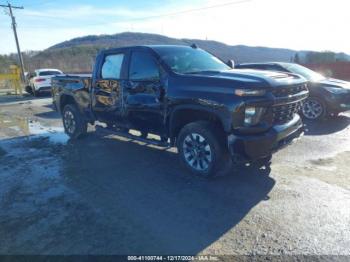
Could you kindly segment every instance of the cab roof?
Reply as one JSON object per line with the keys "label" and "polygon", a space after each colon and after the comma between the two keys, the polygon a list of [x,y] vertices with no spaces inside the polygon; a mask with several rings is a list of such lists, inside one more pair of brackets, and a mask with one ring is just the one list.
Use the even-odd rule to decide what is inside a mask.
{"label": "cab roof", "polygon": [[46,69],[37,69],[34,71],[41,73],[39,72],[53,71],[57,71],[61,72],[61,70],[57,69],[52,69],[48,68]]}
{"label": "cab roof", "polygon": [[292,64],[294,63],[284,62],[255,62],[251,63],[241,63],[236,66],[247,66],[262,65],[279,65],[283,66],[287,64]]}
{"label": "cab roof", "polygon": [[161,50],[183,49],[193,49],[194,47],[183,45],[140,45],[136,46],[132,46],[116,48],[108,49],[101,51],[101,53],[119,52],[123,51],[134,50],[152,50],[156,51]]}

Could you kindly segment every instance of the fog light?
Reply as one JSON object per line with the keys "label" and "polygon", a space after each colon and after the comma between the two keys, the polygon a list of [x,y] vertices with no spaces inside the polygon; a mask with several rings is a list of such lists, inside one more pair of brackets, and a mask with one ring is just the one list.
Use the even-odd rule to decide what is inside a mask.
{"label": "fog light", "polygon": [[245,115],[244,124],[247,126],[252,126],[258,124],[261,118],[261,117],[265,110],[263,109],[265,108],[253,107],[246,107],[245,111]]}

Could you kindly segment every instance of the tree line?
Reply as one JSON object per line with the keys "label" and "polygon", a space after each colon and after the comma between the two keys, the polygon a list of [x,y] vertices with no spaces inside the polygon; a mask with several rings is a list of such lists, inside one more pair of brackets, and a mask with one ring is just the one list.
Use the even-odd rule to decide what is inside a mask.
{"label": "tree line", "polygon": [[[81,45],[79,46],[47,49],[47,50],[41,52],[31,51],[22,53],[25,66],[25,70],[32,73],[35,69],[42,68],[56,68],[66,72],[82,72],[86,73],[92,71],[95,59],[98,52],[102,49],[106,48],[105,46],[89,45]],[[329,63],[341,61],[350,61],[349,56],[344,53],[336,53],[329,51],[325,51],[323,52],[297,52],[290,60],[291,62],[309,64],[316,64]],[[17,54],[11,54],[9,55],[0,55],[0,73],[5,73],[11,64],[19,64]],[[256,62],[262,62],[261,60]]]}
{"label": "tree line", "polygon": [[301,53],[296,53],[292,59],[290,60],[295,63],[316,64],[331,63],[349,61],[349,56],[344,53],[337,53],[329,51],[318,52],[314,52],[310,51],[303,54]]}

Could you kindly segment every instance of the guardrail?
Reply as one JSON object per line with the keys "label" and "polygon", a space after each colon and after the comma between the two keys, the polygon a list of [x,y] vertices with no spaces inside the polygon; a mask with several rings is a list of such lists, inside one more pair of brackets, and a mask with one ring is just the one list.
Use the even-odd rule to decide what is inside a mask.
{"label": "guardrail", "polygon": [[2,85],[0,85],[0,91],[5,91],[8,93],[12,93],[13,90],[16,95],[21,95],[23,94],[23,90],[21,80],[21,74],[20,69],[19,67],[15,65],[11,65],[9,69],[9,73],[4,74],[0,74],[0,81]]}

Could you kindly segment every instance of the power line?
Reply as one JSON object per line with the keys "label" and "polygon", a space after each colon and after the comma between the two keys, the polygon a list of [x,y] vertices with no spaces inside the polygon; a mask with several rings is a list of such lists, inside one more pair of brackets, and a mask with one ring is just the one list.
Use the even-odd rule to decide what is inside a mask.
{"label": "power line", "polygon": [[24,66],[23,59],[20,48],[17,33],[16,26],[17,26],[16,22],[12,9],[24,9],[23,6],[12,6],[9,2],[8,5],[0,5],[0,7],[8,8],[9,14],[11,18],[12,23],[12,27],[14,34],[17,50],[20,64],[21,70],[21,76],[23,82],[25,80],[24,71]]}
{"label": "power line", "polygon": [[[255,0],[241,0],[237,1],[233,1],[220,4],[203,7],[190,9],[181,11],[163,14],[151,16],[140,17],[125,19],[113,22],[113,21],[106,22],[100,23],[84,24],[84,26],[94,26],[110,24],[130,22],[137,21],[148,20],[165,17],[174,16],[189,13],[202,11],[210,9],[223,7],[233,5],[254,1]],[[40,17],[45,18],[56,19],[60,20],[63,18],[55,17],[51,17],[46,15],[38,14],[25,14],[25,16]],[[45,28],[47,27],[41,26],[39,27],[41,28]],[[29,26],[26,28],[30,28],[34,26]]]}
{"label": "power line", "polygon": [[129,21],[148,20],[151,19],[178,15],[188,13],[196,12],[210,9],[222,7],[231,5],[240,4],[253,1],[254,0],[239,0],[241,1],[226,2],[228,3],[219,4],[205,7],[190,9],[176,12],[158,15],[145,17],[130,19],[126,20]]}

